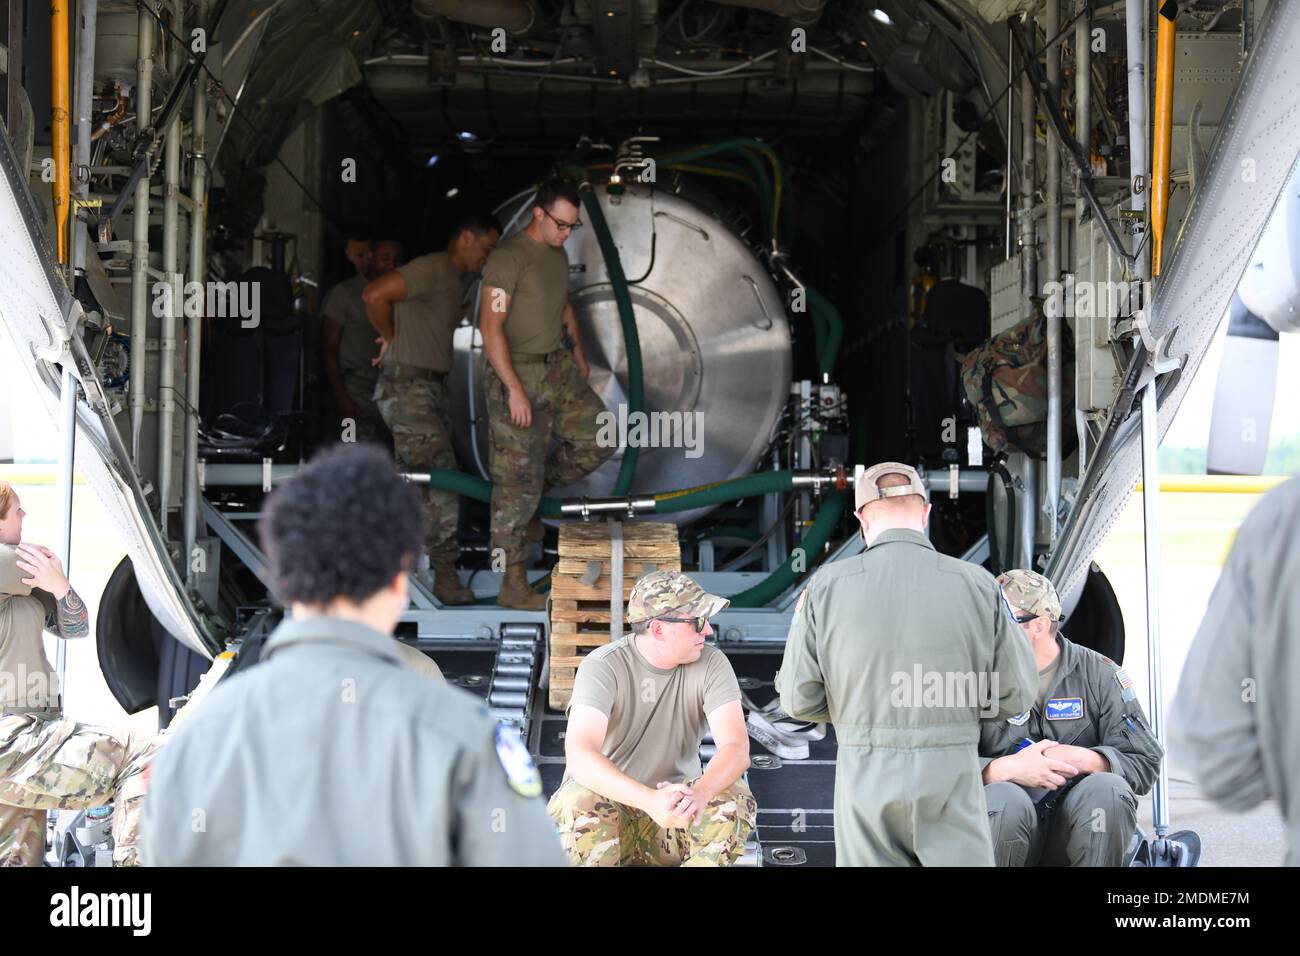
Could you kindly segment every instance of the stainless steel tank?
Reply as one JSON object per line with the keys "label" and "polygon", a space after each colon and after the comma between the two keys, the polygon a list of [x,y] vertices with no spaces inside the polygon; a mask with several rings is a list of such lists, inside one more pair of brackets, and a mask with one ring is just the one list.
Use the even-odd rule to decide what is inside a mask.
{"label": "stainless steel tank", "polygon": [[[642,447],[631,494],[641,494],[685,488],[738,477],[751,472],[771,438],[791,385],[791,335],[781,295],[764,267],[722,221],[677,195],[647,186],[635,186],[614,197],[600,187],[598,195],[626,275],[641,345],[646,412],[698,413],[695,447]],[[623,333],[613,290],[594,228],[587,222],[565,244],[570,264],[570,294],[591,368],[590,383],[616,418],[627,401],[628,368]],[[482,387],[486,361],[477,324],[462,324],[454,337],[455,357],[450,386],[456,450],[465,469],[488,478],[488,429]],[[604,465],[579,483],[546,492],[559,497],[610,495],[625,452],[621,447]],[[527,197],[514,229],[528,224],[532,199]],[[675,515],[678,524],[694,520],[710,509],[699,509]]]}

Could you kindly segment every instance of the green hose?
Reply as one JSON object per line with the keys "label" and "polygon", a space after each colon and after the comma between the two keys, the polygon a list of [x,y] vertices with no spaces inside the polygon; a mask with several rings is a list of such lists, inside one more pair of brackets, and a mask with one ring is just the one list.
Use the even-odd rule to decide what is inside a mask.
{"label": "green hose", "polygon": [[792,490],[792,471],[766,471],[701,486],[658,494],[654,496],[656,514],[668,514],[727,503],[751,496]]}
{"label": "green hose", "polygon": [[[593,188],[582,191],[582,200],[598,240],[613,289],[623,329],[624,343],[628,366],[628,396],[629,416],[644,412],[644,388],[642,358],[638,330],[626,279],[617,247],[604,217],[599,197]],[[612,495],[618,497],[629,493],[639,458],[639,445],[626,447]]]}
{"label": "green hose", "polygon": [[816,519],[796,550],[779,568],[757,584],[730,597],[731,604],[735,607],[761,607],[785,592],[803,573],[794,570],[796,553],[800,554],[806,567],[810,558],[821,553],[842,515],[847,498],[847,492],[834,492],[827,497]]}
{"label": "green hose", "polygon": [[829,375],[833,372],[843,338],[843,323],[840,314],[831,302],[815,290],[805,286],[805,291],[810,309],[817,324],[816,330],[821,333],[818,337],[818,358],[819,368],[822,373]]}
{"label": "green hose", "polygon": [[[477,476],[450,469],[432,469],[430,472],[429,487],[453,492],[463,497],[490,504],[491,498],[491,483]],[[558,517],[560,513],[561,499],[550,497],[542,497],[539,504],[539,511],[543,517]]]}
{"label": "green hose", "polygon": [[[684,162],[721,153],[735,152],[755,170],[756,181],[771,197],[768,207],[764,211],[769,238],[777,236],[780,214],[784,204],[783,171],[779,160],[772,148],[758,139],[734,138],[693,148],[657,159],[663,165]],[[754,155],[755,151],[763,156],[772,167],[773,178],[769,179],[765,170]]]}
{"label": "green hose", "polygon": [[[654,496],[656,514],[673,513],[725,503],[752,496],[793,490],[793,473],[789,471],[757,473],[693,488],[661,493]],[[793,554],[780,567],[761,582],[731,598],[733,605],[739,607],[759,607],[783,593],[800,575],[793,568],[795,558]],[[846,499],[846,492],[833,492],[827,496],[822,508],[800,546],[804,556],[819,554],[839,521]],[[430,473],[429,486],[447,490],[478,501],[491,502],[491,484],[478,477],[447,469],[433,469]],[[543,497],[538,509],[543,517],[559,517],[561,499]]]}

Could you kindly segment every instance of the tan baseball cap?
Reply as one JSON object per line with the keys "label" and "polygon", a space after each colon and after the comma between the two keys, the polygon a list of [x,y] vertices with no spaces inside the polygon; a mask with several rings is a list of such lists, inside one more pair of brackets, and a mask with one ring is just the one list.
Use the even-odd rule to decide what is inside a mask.
{"label": "tan baseball cap", "polygon": [[1049,579],[1034,571],[1025,569],[1014,569],[1006,572],[998,576],[997,581],[1008,604],[1023,614],[1046,617],[1058,621],[1062,619],[1062,607],[1057,592]]}
{"label": "tan baseball cap", "polygon": [[[855,511],[860,510],[863,505],[883,498],[911,495],[920,495],[924,501],[928,502],[928,492],[918,472],[910,466],[896,462],[884,462],[872,466],[855,475]],[[879,488],[877,483],[883,476],[896,474],[909,479],[910,484],[883,488]]]}
{"label": "tan baseball cap", "polygon": [[654,571],[638,579],[629,596],[627,612],[628,623],[637,623],[668,616],[709,618],[730,606],[729,599],[708,593],[697,583],[684,573],[671,571]]}

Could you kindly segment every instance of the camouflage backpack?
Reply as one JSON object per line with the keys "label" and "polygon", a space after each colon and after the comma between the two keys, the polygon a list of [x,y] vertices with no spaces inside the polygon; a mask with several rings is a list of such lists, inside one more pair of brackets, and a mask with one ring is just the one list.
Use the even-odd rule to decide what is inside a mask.
{"label": "camouflage backpack", "polygon": [[[965,393],[976,412],[984,439],[996,454],[1022,452],[1036,458],[1045,457],[1047,440],[1047,359],[1046,318],[1037,313],[989,340],[965,356],[960,370]],[[1067,324],[1062,322],[1062,416],[1063,426],[1073,405],[1074,388],[1073,343]],[[1074,429],[1063,427],[1063,455],[1069,454],[1077,442]]]}

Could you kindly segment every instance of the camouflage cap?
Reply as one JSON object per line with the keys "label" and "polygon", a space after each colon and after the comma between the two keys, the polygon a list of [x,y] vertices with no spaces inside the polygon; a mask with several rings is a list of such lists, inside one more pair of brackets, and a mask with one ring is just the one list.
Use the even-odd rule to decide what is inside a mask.
{"label": "camouflage cap", "polygon": [[1048,617],[1058,621],[1062,619],[1062,607],[1057,593],[1052,583],[1046,577],[1031,570],[1018,569],[1008,571],[998,576],[997,580],[1008,603],[1014,608],[1022,613]]}
{"label": "camouflage cap", "polygon": [[644,575],[635,584],[629,597],[627,615],[629,623],[639,623],[662,617],[711,617],[731,605],[728,599],[708,593],[690,577],[680,572],[660,570]]}
{"label": "camouflage cap", "polygon": [[[855,474],[855,512],[865,504],[882,498],[918,494],[928,503],[928,492],[918,472],[910,466],[896,462],[882,462]],[[900,475],[909,479],[910,484],[880,489],[877,483],[882,477],[894,474]]]}

